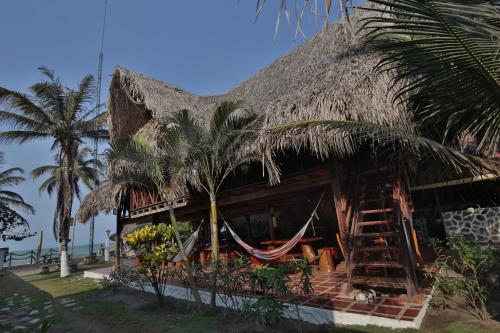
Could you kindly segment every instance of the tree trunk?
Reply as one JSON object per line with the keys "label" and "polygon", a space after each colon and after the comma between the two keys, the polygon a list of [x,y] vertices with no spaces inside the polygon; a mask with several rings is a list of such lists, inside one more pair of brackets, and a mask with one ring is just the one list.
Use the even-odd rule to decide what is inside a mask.
{"label": "tree trunk", "polygon": [[196,303],[201,307],[202,302],[193,274],[191,263],[190,263],[181,239],[177,222],[173,206],[172,204],[168,204],[170,218],[173,228],[175,237],[179,247],[184,266],[186,270],[187,274],[188,282],[190,286],[191,292],[194,298]]}
{"label": "tree trunk", "polygon": [[60,277],[67,277],[70,273],[68,255],[67,250],[68,246],[69,230],[73,198],[73,190],[72,181],[73,177],[72,158],[71,154],[72,148],[68,147],[64,153],[63,160],[62,195],[62,200],[61,204],[62,206],[60,222],[61,249],[60,256]]}
{"label": "tree trunk", "polygon": [[217,215],[216,198],[215,193],[210,193],[210,214],[211,236],[211,253],[212,269],[211,284],[210,305],[212,309],[216,310],[217,277],[218,268],[219,252],[218,227],[217,222]]}
{"label": "tree trunk", "polygon": [[121,240],[122,224],[121,217],[122,211],[119,207],[117,210],[116,223],[116,231],[115,252],[115,269],[118,270],[121,268],[121,246],[122,238]]}

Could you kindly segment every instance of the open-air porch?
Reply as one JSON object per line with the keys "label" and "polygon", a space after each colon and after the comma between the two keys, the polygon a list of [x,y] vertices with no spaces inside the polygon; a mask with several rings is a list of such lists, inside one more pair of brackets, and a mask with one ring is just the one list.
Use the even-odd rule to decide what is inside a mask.
{"label": "open-air porch", "polygon": [[[375,324],[390,327],[419,327],[428,305],[432,287],[417,267],[423,268],[426,264],[421,257],[415,231],[406,232],[405,228],[412,225],[402,217],[403,209],[409,209],[411,203],[403,194],[405,186],[396,168],[385,166],[356,169],[348,161],[308,166],[305,170],[288,173],[277,186],[270,186],[266,182],[245,184],[246,179],[241,179],[239,184],[222,192],[218,202],[220,209],[220,259],[222,265],[231,265],[231,259],[241,255],[248,256],[250,269],[263,265],[277,265],[297,259],[305,259],[314,267],[311,280],[312,291],[306,295],[298,293],[280,297],[281,301],[298,306],[301,319],[315,323],[358,324]],[[208,301],[211,254],[206,198],[186,195],[175,207],[178,220],[189,221],[192,229],[200,232],[190,256],[191,261],[204,267],[203,272],[196,282]],[[126,233],[146,224],[169,222],[166,207],[155,194],[136,192],[131,195],[130,220],[125,220]],[[284,246],[286,252],[277,259],[270,261],[257,258],[237,242],[226,226],[252,248],[266,252]],[[166,290],[167,295],[177,298],[186,298],[189,292],[184,280],[171,279]],[[287,249],[286,247],[306,222],[312,221],[298,241]],[[240,293],[250,298],[258,295],[248,286]],[[219,287],[219,306],[228,306],[223,293]],[[86,276],[103,277],[110,272],[88,272]],[[167,264],[170,269],[182,269],[182,262]],[[292,281],[301,279],[297,274],[287,276]],[[288,316],[294,318],[295,312],[289,310]]]}

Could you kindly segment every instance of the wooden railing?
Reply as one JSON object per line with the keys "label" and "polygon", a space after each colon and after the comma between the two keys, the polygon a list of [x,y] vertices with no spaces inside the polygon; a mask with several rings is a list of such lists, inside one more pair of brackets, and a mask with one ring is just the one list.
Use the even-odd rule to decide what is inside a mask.
{"label": "wooden railing", "polygon": [[[161,198],[158,193],[154,192],[147,191],[141,190],[131,190],[130,197],[130,210],[131,218],[135,218],[156,213],[169,210],[165,202],[161,200]],[[187,200],[189,196],[187,194],[181,197],[174,203],[174,208],[182,207],[187,204]]]}
{"label": "wooden railing", "polygon": [[130,194],[130,210],[134,210],[138,209],[157,204],[161,202],[161,199],[158,193],[141,190],[132,190]]}

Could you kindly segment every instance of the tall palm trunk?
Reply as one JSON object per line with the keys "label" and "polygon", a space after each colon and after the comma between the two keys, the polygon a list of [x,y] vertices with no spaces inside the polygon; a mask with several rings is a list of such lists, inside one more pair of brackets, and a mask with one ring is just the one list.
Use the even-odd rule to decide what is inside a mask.
{"label": "tall palm trunk", "polygon": [[[198,306],[201,306],[202,302],[195,280],[193,274],[193,270],[188,258],[180,236],[179,230],[175,214],[173,205],[169,203],[168,206],[171,223],[173,228],[175,237],[179,247],[183,263],[187,273],[188,282],[190,286],[191,292]],[[169,202],[167,199],[165,202]]]}
{"label": "tall palm trunk", "polygon": [[60,221],[61,252],[60,253],[60,277],[67,277],[70,273],[68,255],[69,224],[70,224],[73,195],[72,178],[73,180],[72,163],[73,160],[71,154],[72,149],[68,149],[63,156],[63,163],[62,206]]}
{"label": "tall palm trunk", "polygon": [[217,213],[216,198],[215,193],[211,192],[210,195],[210,214],[211,236],[211,255],[212,267],[211,286],[210,305],[212,309],[216,308],[217,279],[219,252],[218,226],[217,223]]}

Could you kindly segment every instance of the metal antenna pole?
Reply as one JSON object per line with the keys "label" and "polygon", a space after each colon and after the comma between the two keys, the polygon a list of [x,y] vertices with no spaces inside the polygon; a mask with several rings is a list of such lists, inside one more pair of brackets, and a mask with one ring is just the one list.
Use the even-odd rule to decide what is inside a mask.
{"label": "metal antenna pole", "polygon": [[[107,0],[104,0],[104,10],[102,30],[98,66],[97,84],[96,97],[96,116],[100,114],[101,100],[102,71],[103,66],[103,62],[104,52],[103,54],[104,46],[105,28],[106,24],[107,8]],[[95,217],[93,215],[90,222],[90,230],[89,253],[89,258],[92,263],[93,259],[94,233]],[[98,155],[98,139],[94,139],[94,161],[97,161]],[[95,162],[94,165],[94,177],[97,177],[97,167]]]}

